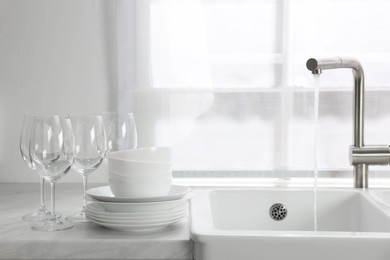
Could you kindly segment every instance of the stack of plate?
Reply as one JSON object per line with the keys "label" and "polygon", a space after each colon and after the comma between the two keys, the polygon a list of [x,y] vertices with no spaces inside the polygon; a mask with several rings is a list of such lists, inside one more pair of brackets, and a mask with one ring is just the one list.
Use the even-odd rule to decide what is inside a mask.
{"label": "stack of plate", "polygon": [[86,208],[86,216],[92,222],[108,228],[125,231],[135,231],[140,232],[161,229],[181,220],[187,216],[188,206],[188,201],[192,196],[188,187],[176,185],[172,185],[170,192],[164,196],[141,198],[135,198],[117,197],[113,195],[109,186],[106,186],[89,189],[87,193],[93,200]]}

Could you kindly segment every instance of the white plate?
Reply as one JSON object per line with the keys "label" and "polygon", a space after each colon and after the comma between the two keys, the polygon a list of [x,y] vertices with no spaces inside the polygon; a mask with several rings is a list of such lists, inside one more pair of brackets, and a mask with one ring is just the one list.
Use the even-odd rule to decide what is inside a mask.
{"label": "white plate", "polygon": [[188,200],[192,197],[192,193],[189,193],[182,198],[177,200],[175,200],[156,202],[130,203],[118,203],[110,202],[94,201],[94,203],[99,205],[103,207],[107,211],[114,213],[149,213],[154,212],[169,211],[186,204]]}
{"label": "white plate", "polygon": [[[145,215],[141,215],[129,213],[130,214],[123,213],[119,215],[115,213],[99,213],[95,211],[91,210],[90,210],[87,205],[86,211],[85,209],[86,214],[96,218],[103,219],[111,221],[156,221],[164,219],[171,219],[176,218],[184,214],[187,214],[188,208],[186,207],[182,207],[172,212],[168,212],[167,214],[161,214],[155,215],[151,214]],[[124,217],[123,214],[127,214]]]}
{"label": "white plate", "polygon": [[96,200],[106,202],[118,202],[116,203],[122,202],[126,203],[143,202],[155,202],[175,200],[179,199],[186,195],[190,191],[189,187],[177,185],[172,185],[170,192],[167,195],[155,197],[135,198],[117,197],[113,194],[109,186],[103,186],[94,188],[87,190],[87,194]]}
{"label": "white plate", "polygon": [[161,223],[157,224],[141,225],[134,225],[116,224],[112,224],[100,222],[90,218],[89,220],[94,223],[111,229],[123,231],[143,232],[147,232],[157,230],[164,228],[181,220],[181,219],[176,220],[169,222]]}
{"label": "white plate", "polygon": [[86,211],[105,217],[132,218],[159,218],[166,217],[172,215],[181,213],[187,210],[188,206],[188,205],[185,201],[184,204],[178,206],[171,209],[159,211],[141,212],[126,213],[118,212],[112,212],[108,211],[103,207],[95,202],[91,203],[86,206]]}
{"label": "white plate", "polygon": [[143,225],[158,224],[175,221],[183,218],[188,214],[184,213],[183,213],[174,217],[165,218],[161,219],[147,220],[140,220],[124,219],[120,220],[111,218],[105,218],[97,216],[94,215],[87,212],[85,216],[89,219],[92,219],[99,222],[109,224],[115,224],[136,225]]}

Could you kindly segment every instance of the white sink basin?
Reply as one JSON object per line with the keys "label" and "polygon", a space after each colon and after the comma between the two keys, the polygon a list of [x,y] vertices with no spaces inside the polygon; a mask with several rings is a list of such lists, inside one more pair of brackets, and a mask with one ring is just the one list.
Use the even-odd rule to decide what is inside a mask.
{"label": "white sink basin", "polygon": [[[363,191],[334,189],[320,190],[315,194],[313,190],[273,189],[219,189],[217,190],[195,190],[191,208],[191,231],[192,237],[195,242],[195,260],[204,259],[222,260],[237,259],[243,260],[278,259],[320,260],[349,259],[358,260],[362,259],[379,260],[385,260],[390,259],[390,214],[387,207],[371,198],[369,194]],[[274,220],[270,215],[270,208],[277,203],[283,204],[287,211],[286,217],[282,220]],[[317,199],[316,211],[314,200],[315,195]],[[282,214],[274,214],[278,217],[283,217]]]}
{"label": "white sink basin", "polygon": [[386,189],[387,190],[381,189],[370,189],[369,192],[370,195],[380,203],[380,204],[385,205],[390,207],[390,190]]}

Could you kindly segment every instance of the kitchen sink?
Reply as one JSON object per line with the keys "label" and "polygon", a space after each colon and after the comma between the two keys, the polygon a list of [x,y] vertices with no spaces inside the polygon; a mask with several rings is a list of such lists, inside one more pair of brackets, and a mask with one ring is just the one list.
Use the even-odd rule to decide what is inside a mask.
{"label": "kitchen sink", "polygon": [[360,259],[381,260],[390,259],[390,212],[388,206],[374,198],[367,192],[357,189],[320,189],[316,192],[312,189],[202,189],[194,191],[195,195],[191,204],[191,236],[195,243],[195,259],[227,260],[232,259],[277,259],[317,260],[340,259]]}

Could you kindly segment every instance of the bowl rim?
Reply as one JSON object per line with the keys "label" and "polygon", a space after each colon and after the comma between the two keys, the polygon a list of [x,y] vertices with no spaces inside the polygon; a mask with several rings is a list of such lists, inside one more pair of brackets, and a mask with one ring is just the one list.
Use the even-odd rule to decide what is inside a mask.
{"label": "bowl rim", "polygon": [[110,176],[108,182],[113,181],[122,183],[131,182],[143,181],[152,182],[159,182],[172,180],[172,177],[168,176],[168,177],[163,176],[165,177],[161,177],[155,180],[153,179],[140,179],[136,178],[132,180],[118,179],[112,178]]}
{"label": "bowl rim", "polygon": [[122,150],[111,152],[107,155],[107,156],[109,160],[125,162],[132,162],[143,163],[154,164],[158,163],[165,164],[171,164],[172,160],[172,158],[169,160],[142,160],[136,159],[138,160],[133,159],[115,158],[114,156],[119,154],[128,153],[135,153],[136,151],[143,150],[149,150],[166,149],[172,151],[172,147],[166,146],[158,146],[154,147],[143,147],[139,148]]}

